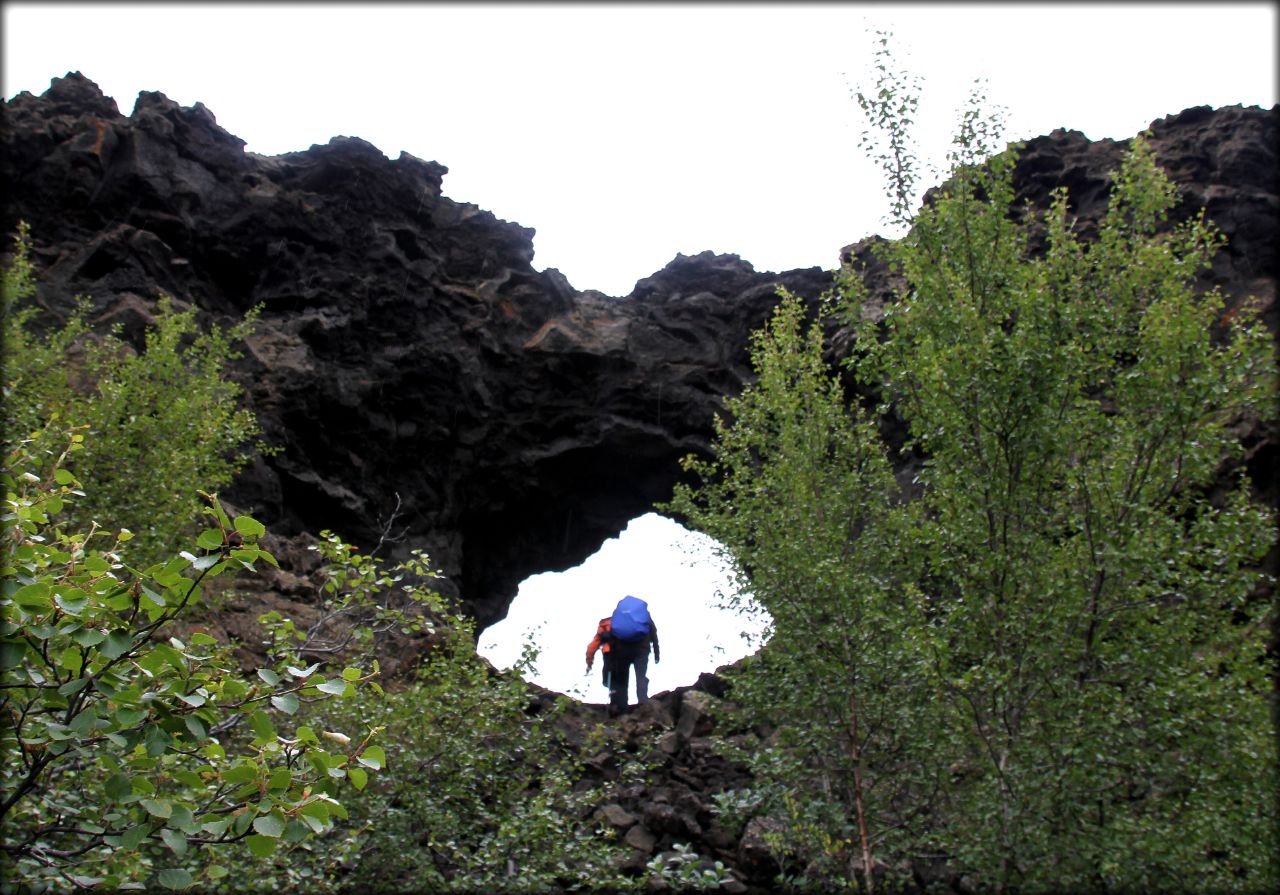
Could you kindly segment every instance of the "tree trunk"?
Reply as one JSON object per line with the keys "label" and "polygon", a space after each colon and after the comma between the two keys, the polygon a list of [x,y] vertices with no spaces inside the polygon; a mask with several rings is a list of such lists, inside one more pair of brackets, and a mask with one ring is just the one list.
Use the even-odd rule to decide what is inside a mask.
{"label": "tree trunk", "polygon": [[864,878],[868,895],[874,895],[874,883],[870,845],[864,810],[861,765],[861,752],[859,742],[858,709],[855,693],[851,692],[849,700],[850,716],[849,730],[850,738],[850,753],[853,769],[854,794],[855,810],[862,854]]}

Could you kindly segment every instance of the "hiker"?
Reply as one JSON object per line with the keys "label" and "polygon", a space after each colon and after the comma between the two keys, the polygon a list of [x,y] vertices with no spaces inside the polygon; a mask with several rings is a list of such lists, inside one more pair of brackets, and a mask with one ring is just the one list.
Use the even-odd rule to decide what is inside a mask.
{"label": "hiker", "polygon": [[599,650],[602,656],[602,682],[606,688],[610,688],[612,667],[611,656],[611,617],[605,617],[599,621],[597,631],[595,636],[588,646],[586,656],[587,673],[589,674],[593,664],[595,653]]}
{"label": "hiker", "polygon": [[620,600],[611,617],[600,620],[596,638],[588,649],[588,672],[596,643],[601,643],[606,657],[605,675],[610,694],[609,716],[621,715],[627,709],[630,672],[635,667],[637,704],[642,704],[648,700],[648,686],[647,669],[649,653],[652,647],[655,663],[660,662],[660,651],[656,626],[643,599],[628,595]]}

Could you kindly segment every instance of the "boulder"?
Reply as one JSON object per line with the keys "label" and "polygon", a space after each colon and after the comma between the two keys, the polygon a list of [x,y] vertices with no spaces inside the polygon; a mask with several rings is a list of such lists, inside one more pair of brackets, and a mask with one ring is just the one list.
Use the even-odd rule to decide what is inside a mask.
{"label": "boulder", "polygon": [[763,816],[758,816],[751,819],[746,825],[738,845],[738,867],[753,880],[772,880],[781,869],[778,857],[778,846],[775,840],[785,833],[786,827],[780,820]]}
{"label": "boulder", "polygon": [[603,821],[613,827],[621,830],[630,828],[637,822],[637,818],[621,806],[615,803],[610,803],[601,807],[598,813]]}
{"label": "boulder", "polygon": [[636,824],[630,828],[624,838],[626,843],[642,853],[651,854],[654,850],[658,841],[656,836],[642,824]]}
{"label": "boulder", "polygon": [[676,724],[676,732],[686,740],[699,736],[705,736],[714,729],[715,724],[711,714],[713,699],[709,694],[695,690],[690,690],[684,693],[680,706],[679,718]]}

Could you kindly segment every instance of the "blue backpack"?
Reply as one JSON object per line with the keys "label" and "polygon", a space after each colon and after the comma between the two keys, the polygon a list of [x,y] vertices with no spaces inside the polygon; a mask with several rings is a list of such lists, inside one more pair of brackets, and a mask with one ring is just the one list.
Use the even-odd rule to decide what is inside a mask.
{"label": "blue backpack", "polygon": [[622,641],[639,641],[650,635],[650,616],[646,602],[638,597],[628,595],[618,602],[611,619],[611,629],[613,637]]}

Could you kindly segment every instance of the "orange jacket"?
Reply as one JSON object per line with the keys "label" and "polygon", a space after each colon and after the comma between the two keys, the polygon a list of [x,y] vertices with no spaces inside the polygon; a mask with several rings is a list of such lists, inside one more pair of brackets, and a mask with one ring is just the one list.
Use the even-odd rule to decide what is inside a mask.
{"label": "orange jacket", "polygon": [[596,634],[588,646],[586,656],[586,662],[588,670],[592,667],[595,654],[598,648],[602,653],[608,653],[610,649],[610,644],[608,639],[611,634],[611,617],[607,617],[600,620]]}

